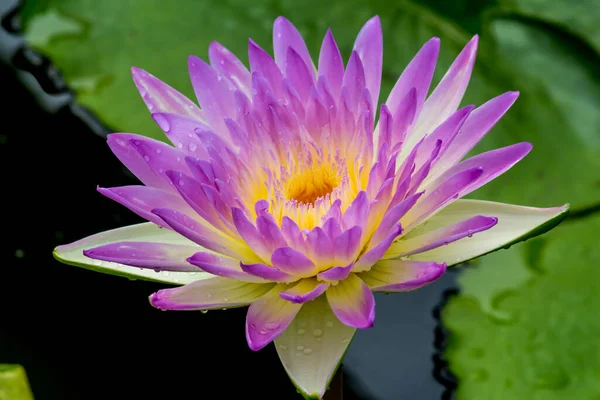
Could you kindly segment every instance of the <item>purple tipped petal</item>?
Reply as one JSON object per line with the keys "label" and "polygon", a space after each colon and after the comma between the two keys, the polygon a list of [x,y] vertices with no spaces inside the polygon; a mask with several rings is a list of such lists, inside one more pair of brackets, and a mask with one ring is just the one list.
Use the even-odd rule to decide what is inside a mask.
{"label": "purple tipped petal", "polygon": [[344,267],[340,266],[330,268],[329,270],[319,273],[317,276],[318,279],[327,282],[335,282],[340,281],[346,279],[352,270],[354,263],[351,263]]}
{"label": "purple tipped petal", "polygon": [[404,240],[399,243],[403,251],[398,254],[394,254],[394,257],[405,256],[423,252],[448,244],[466,237],[470,237],[474,234],[487,230],[497,225],[498,219],[494,217],[476,216],[466,220],[438,229],[428,233]]}
{"label": "purple tipped petal", "polygon": [[337,265],[346,265],[354,260],[358,255],[361,248],[362,238],[362,229],[358,225],[345,231],[340,235],[334,239],[333,246],[335,253],[335,260]]}
{"label": "purple tipped petal", "polygon": [[90,249],[83,250],[84,255],[90,258],[133,266],[141,268],[148,268],[157,270],[172,271],[176,271],[197,272],[197,268],[186,262],[186,258],[198,250],[198,247],[165,243],[143,242],[127,242],[126,241],[108,244]]}
{"label": "purple tipped petal", "polygon": [[368,197],[365,191],[360,191],[356,197],[345,212],[343,216],[343,226],[347,229],[351,228],[355,226],[363,227],[368,215],[369,207],[369,202]]}
{"label": "purple tipped petal", "polygon": [[424,192],[420,192],[408,197],[387,211],[379,226],[371,238],[371,242],[377,244],[382,241],[389,232],[398,221],[414,206]]}
{"label": "purple tipped petal", "polygon": [[307,235],[306,242],[310,257],[320,266],[328,265],[333,265],[334,259],[334,252],[333,243],[323,229],[319,227],[314,227]]}
{"label": "purple tipped petal", "polygon": [[346,279],[331,287],[326,292],[327,298],[333,312],[341,322],[349,326],[359,328],[369,328],[373,326],[375,315],[375,301],[370,289],[356,274],[350,274]]}
{"label": "purple tipped petal", "polygon": [[270,55],[254,42],[249,40],[248,52],[249,54],[249,61],[252,73],[258,72],[267,80],[274,95],[279,98],[283,96],[283,90],[281,84],[283,77],[282,71],[273,60]]}
{"label": "purple tipped petal", "polygon": [[148,186],[128,186],[108,188],[98,188],[98,191],[105,196],[115,201],[128,208],[139,216],[160,226],[165,227],[169,227],[163,220],[150,211],[156,208],[162,207],[174,209],[185,213],[189,213],[193,214],[193,211],[185,201],[180,197],[168,192]]}
{"label": "purple tipped petal", "polygon": [[290,247],[283,247],[275,250],[270,258],[275,268],[288,274],[300,277],[310,277],[316,275],[317,271],[314,263],[302,253]]}
{"label": "purple tipped petal", "polygon": [[230,51],[217,42],[212,42],[209,47],[209,59],[212,67],[225,77],[237,88],[241,90],[247,95],[249,95],[251,91],[251,77],[249,72],[242,62]]}
{"label": "purple tipped petal", "polygon": [[139,91],[142,98],[151,112],[162,112],[178,114],[202,121],[204,120],[204,116],[199,107],[186,97],[171,87],[147,72],[132,66],[131,71],[133,79]]}
{"label": "purple tipped petal", "polygon": [[483,168],[477,167],[459,172],[451,176],[422,198],[404,217],[407,223],[403,223],[407,232],[414,227],[437,211],[438,211],[463,195],[468,187],[480,177],[484,172]]}
{"label": "purple tipped petal", "polygon": [[301,304],[315,299],[325,292],[330,285],[327,283],[321,283],[314,278],[312,279],[304,279],[300,281],[293,287],[284,291],[279,294],[282,299],[298,304]]}
{"label": "purple tipped petal", "polygon": [[356,111],[358,105],[359,99],[363,92],[366,86],[366,80],[364,68],[360,58],[357,52],[353,51],[351,55],[343,78],[342,87],[346,89],[348,94],[348,98],[350,105],[352,111]]}
{"label": "purple tipped petal", "polygon": [[431,262],[396,260],[381,260],[369,271],[359,275],[373,291],[394,292],[402,292],[411,291],[422,287],[438,279],[446,271],[446,263],[439,264],[435,262]]}
{"label": "purple tipped petal", "polygon": [[441,158],[439,164],[435,167],[440,173],[457,163],[480,141],[508,110],[514,103],[519,96],[519,92],[507,92],[487,102],[473,111],[464,123],[464,125]]}
{"label": "purple tipped petal", "polygon": [[140,135],[124,133],[114,133],[107,136],[107,142],[110,148],[115,155],[124,165],[131,172],[145,185],[169,191],[173,190],[169,182],[165,181],[161,176],[156,174],[144,159],[142,155],[130,144],[131,139],[142,140],[152,140]]}
{"label": "purple tipped petal", "polygon": [[248,305],[267,293],[275,286],[272,283],[262,284],[243,282],[225,278],[216,277],[193,282],[181,287],[169,289],[163,289],[156,292],[150,296],[150,302],[153,306],[162,310],[202,310],[240,307]]}
{"label": "purple tipped petal", "polygon": [[206,248],[231,257],[243,260],[253,260],[255,257],[247,246],[230,237],[226,236],[217,230],[209,227],[203,223],[175,210],[161,208],[152,210],[152,212],[161,218],[169,227],[183,236]]}
{"label": "purple tipped petal", "polygon": [[[138,137],[129,139],[130,146],[138,152],[144,162],[145,162],[155,175],[166,183],[170,185],[171,183],[165,172],[169,170],[177,170],[185,173],[189,173],[189,169],[184,159],[186,154],[166,144],[146,137]],[[165,188],[163,184],[159,188]]]}
{"label": "purple tipped petal", "polygon": [[383,38],[381,22],[377,15],[368,21],[363,27],[359,33],[354,44],[353,50],[359,55],[363,65],[366,79],[366,86],[372,96],[372,104],[378,104],[379,93],[381,81],[383,56]]}
{"label": "purple tipped petal", "polygon": [[243,239],[262,260],[269,262],[272,251],[262,239],[262,235],[258,231],[252,222],[250,222],[242,210],[234,207],[232,210],[232,214],[233,222],[239,234]]}
{"label": "purple tipped petal", "polygon": [[240,263],[241,269],[248,274],[264,279],[268,281],[279,282],[293,282],[299,279],[299,278],[281,271],[273,267],[263,264],[258,263],[256,264],[248,264]]}
{"label": "purple tipped petal", "polygon": [[329,217],[323,225],[322,229],[326,233],[330,240],[335,240],[335,238],[342,234],[342,230],[340,225],[337,219],[333,217]]}
{"label": "purple tipped petal", "polygon": [[300,251],[306,252],[308,251],[305,240],[301,231],[297,224],[293,220],[286,216],[283,216],[282,223],[281,232],[286,242],[292,247]]}
{"label": "purple tipped petal", "polygon": [[292,49],[300,58],[307,67],[312,68],[312,61],[306,45],[300,33],[290,21],[283,17],[279,17],[274,21],[273,32],[273,44],[275,60],[281,71],[286,71],[288,66],[288,49]]}
{"label": "purple tipped petal", "polygon": [[309,69],[309,64],[307,65],[296,51],[290,47],[287,52],[287,66],[285,70],[286,76],[303,101],[306,102],[309,97],[311,87],[314,86],[314,74]]}
{"label": "purple tipped petal", "polygon": [[187,259],[188,262],[208,273],[218,276],[249,282],[263,283],[268,282],[264,279],[244,272],[240,267],[240,262],[235,259],[205,252],[197,252]]}
{"label": "purple tipped petal", "polygon": [[195,133],[196,129],[208,130],[208,126],[197,120],[181,115],[169,113],[155,113],[151,116],[159,126],[165,133],[174,146],[187,154],[195,157],[206,158],[208,153],[200,139]]}
{"label": "purple tipped petal", "polygon": [[257,351],[263,348],[270,343],[282,333],[290,324],[302,306],[282,299],[278,294],[286,287],[283,285],[279,285],[274,287],[271,291],[256,301],[249,307],[246,319],[246,337],[250,349]]}
{"label": "purple tipped petal", "polygon": [[489,151],[472,157],[449,169],[433,182],[432,181],[431,186],[436,186],[453,175],[478,167],[483,169],[483,173],[462,192],[461,196],[465,195],[477,189],[505,172],[527,155],[532,149],[532,145],[526,142],[522,142],[513,145]]}
{"label": "purple tipped petal", "polygon": [[286,247],[287,244],[281,233],[279,226],[275,222],[272,216],[265,214],[266,215],[261,215],[257,218],[256,223],[258,231],[262,235],[262,240],[267,248],[271,251],[277,248],[282,247]]}
{"label": "purple tipped petal", "polygon": [[440,42],[439,38],[433,38],[426,42],[405,69],[398,80],[385,103],[391,111],[395,119],[398,108],[401,102],[412,88],[416,89],[416,114],[418,114],[428,93],[438,56],[440,47]]}
{"label": "purple tipped petal", "polygon": [[329,84],[330,87],[335,98],[339,98],[344,72],[344,66],[341,54],[330,29],[329,29],[326,34],[321,47],[318,64],[318,72],[320,76],[324,76]]}
{"label": "purple tipped petal", "polygon": [[228,135],[223,119],[235,110],[235,100],[234,96],[235,86],[226,78],[198,57],[190,56],[188,60],[189,73],[194,91],[206,117],[212,128],[225,135]]}
{"label": "purple tipped petal", "polygon": [[391,229],[386,237],[360,257],[358,261],[356,262],[353,271],[358,272],[365,271],[371,268],[376,262],[380,260],[385,253],[390,247],[392,243],[402,232],[402,226],[398,223]]}
{"label": "purple tipped petal", "polygon": [[474,36],[457,57],[438,85],[427,99],[421,111],[417,125],[411,136],[412,144],[417,141],[441,122],[448,118],[452,113],[456,111],[462,99],[467,87],[475,61],[478,42],[478,36]]}

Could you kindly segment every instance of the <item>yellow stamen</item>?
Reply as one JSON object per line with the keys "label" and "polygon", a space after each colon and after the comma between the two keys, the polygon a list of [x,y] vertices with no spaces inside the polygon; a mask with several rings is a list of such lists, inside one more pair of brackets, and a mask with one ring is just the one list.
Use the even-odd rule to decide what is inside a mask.
{"label": "yellow stamen", "polygon": [[300,203],[309,204],[313,204],[316,200],[329,194],[340,184],[341,179],[336,172],[337,172],[330,164],[316,166],[302,171],[292,177],[287,183],[285,187],[285,195],[288,200],[295,200]]}

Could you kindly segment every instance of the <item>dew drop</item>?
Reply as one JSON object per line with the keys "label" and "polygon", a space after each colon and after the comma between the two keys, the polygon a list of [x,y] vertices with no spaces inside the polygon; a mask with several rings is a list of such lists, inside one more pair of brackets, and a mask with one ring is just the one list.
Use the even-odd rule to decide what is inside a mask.
{"label": "dew drop", "polygon": [[162,271],[162,276],[169,276],[169,271]]}
{"label": "dew drop", "polygon": [[312,353],[312,349],[310,348],[305,348],[303,351],[304,354],[310,354]]}
{"label": "dew drop", "polygon": [[207,309],[203,309],[199,311],[201,311],[201,313],[205,314],[209,311]]}
{"label": "dew drop", "polygon": [[304,350],[304,346],[300,345],[299,344],[296,348],[296,350],[300,351]]}
{"label": "dew drop", "polygon": [[304,330],[306,329],[298,329],[297,334],[300,335],[304,335],[306,331]]}
{"label": "dew drop", "polygon": [[345,344],[349,342],[349,339],[343,339],[342,342],[342,344]]}
{"label": "dew drop", "polygon": [[189,151],[193,152],[197,149],[197,145],[193,143],[189,143],[188,147]]}
{"label": "dew drop", "polygon": [[325,325],[326,325],[326,327],[330,328],[334,326],[334,323],[331,321],[327,321]]}
{"label": "dew drop", "polygon": [[154,114],[154,117],[153,115],[155,121],[164,132],[169,132],[171,128],[169,123],[166,117],[161,114]]}
{"label": "dew drop", "polygon": [[162,149],[158,148],[156,148],[156,153],[159,154],[162,152]]}
{"label": "dew drop", "polygon": [[313,330],[313,334],[315,337],[319,337],[323,335],[323,330],[321,329],[315,329]]}
{"label": "dew drop", "polygon": [[265,327],[268,330],[274,330],[278,328],[279,328],[280,324],[276,322],[270,322],[266,324]]}
{"label": "dew drop", "polygon": [[143,157],[146,162],[150,161],[150,157],[148,155],[144,155],[144,157]]}
{"label": "dew drop", "polygon": [[286,351],[289,349],[284,345],[279,345],[279,348],[284,351]]}

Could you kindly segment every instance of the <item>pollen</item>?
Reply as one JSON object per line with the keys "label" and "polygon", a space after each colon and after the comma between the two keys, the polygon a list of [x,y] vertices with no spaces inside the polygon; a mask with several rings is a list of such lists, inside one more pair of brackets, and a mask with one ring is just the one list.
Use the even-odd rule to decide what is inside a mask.
{"label": "pollen", "polygon": [[294,200],[299,203],[312,204],[318,199],[324,197],[332,192],[340,183],[341,179],[334,167],[326,163],[325,165],[317,165],[299,172],[290,178],[285,187],[285,195],[287,200]]}

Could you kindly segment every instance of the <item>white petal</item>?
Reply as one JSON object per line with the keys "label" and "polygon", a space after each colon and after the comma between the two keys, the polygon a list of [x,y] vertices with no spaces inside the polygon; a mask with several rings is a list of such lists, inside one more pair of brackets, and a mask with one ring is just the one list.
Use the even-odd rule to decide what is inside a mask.
{"label": "white petal", "polygon": [[160,228],[153,223],[148,222],[107,231],[99,233],[69,244],[56,247],[53,252],[55,258],[64,263],[104,273],[138,279],[180,285],[212,277],[215,277],[198,269],[198,272],[176,272],[168,271],[156,272],[151,269],[142,269],[117,263],[91,259],[83,255],[83,250],[88,249],[115,242],[124,241],[156,242],[188,245],[197,247],[197,251],[208,251],[184,237],[168,229]]}
{"label": "white petal", "polygon": [[275,340],[276,348],[283,365],[291,380],[304,397],[318,399],[322,398],[340,363],[356,330],[341,323],[332,312],[324,296],[321,296],[313,301],[305,303],[297,316],[284,333]]}
{"label": "white petal", "polygon": [[[536,208],[476,200],[457,200],[408,234],[405,239],[409,239],[478,215],[497,217],[499,222],[491,229],[440,247],[421,253],[410,255],[410,260],[445,262],[449,266],[460,263],[541,234],[555,226],[565,218],[568,211],[568,205],[551,208]],[[387,254],[388,256],[401,253],[405,245],[402,239],[392,245]]]}

